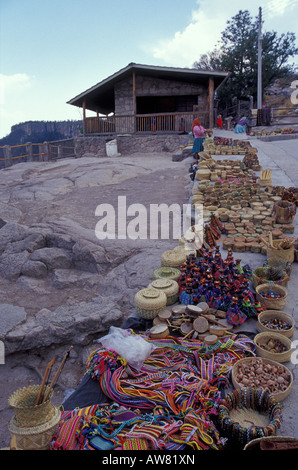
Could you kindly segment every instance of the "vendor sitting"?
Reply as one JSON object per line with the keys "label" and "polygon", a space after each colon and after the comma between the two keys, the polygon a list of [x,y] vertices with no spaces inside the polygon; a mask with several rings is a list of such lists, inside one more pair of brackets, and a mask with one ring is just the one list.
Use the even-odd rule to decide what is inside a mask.
{"label": "vendor sitting", "polygon": [[235,133],[249,133],[250,125],[249,127],[249,122],[247,118],[248,117],[242,116],[244,117],[241,117],[235,127]]}

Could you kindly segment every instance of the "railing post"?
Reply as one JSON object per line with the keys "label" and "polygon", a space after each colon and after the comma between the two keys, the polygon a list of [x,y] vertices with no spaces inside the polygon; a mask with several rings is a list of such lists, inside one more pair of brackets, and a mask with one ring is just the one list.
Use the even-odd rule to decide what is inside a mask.
{"label": "railing post", "polygon": [[32,143],[28,142],[30,143],[26,143],[26,152],[28,155],[28,159],[27,161],[31,162],[33,161],[32,148]]}
{"label": "railing post", "polygon": [[5,162],[5,167],[9,167],[12,166],[11,151],[11,147],[8,145],[4,147]]}
{"label": "railing post", "polygon": [[60,144],[58,145],[57,158],[59,159],[63,156],[62,145]]}
{"label": "railing post", "polygon": [[75,159],[76,158],[78,158],[78,140],[77,138],[73,138],[74,152]]}
{"label": "railing post", "polygon": [[40,152],[44,154],[42,160],[43,161],[48,161],[50,160],[49,153],[49,145],[47,141],[45,141],[42,146],[43,148],[43,152]]}

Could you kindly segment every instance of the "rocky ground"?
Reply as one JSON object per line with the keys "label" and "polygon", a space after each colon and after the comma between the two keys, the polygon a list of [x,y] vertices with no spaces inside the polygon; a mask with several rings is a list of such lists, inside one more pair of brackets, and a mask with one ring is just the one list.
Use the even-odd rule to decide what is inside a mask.
{"label": "rocky ground", "polygon": [[[0,364],[0,448],[8,446],[11,441],[7,425],[14,411],[8,406],[8,398],[16,389],[33,384],[40,383],[47,363],[55,356],[58,365],[71,344],[73,349],[55,388],[53,403],[61,404],[66,396],[81,382],[88,354],[94,349],[94,340],[107,333],[110,325],[121,325],[126,318],[134,312],[134,294],[150,283],[154,269],[159,268],[161,253],[179,244],[177,239],[100,240],[95,236],[95,228],[99,219],[94,212],[99,204],[111,204],[117,210],[119,196],[126,196],[128,205],[139,202],[149,209],[150,204],[188,204],[193,185],[187,172],[193,157],[178,162],[172,161],[172,153],[165,152],[157,154],[136,154],[126,157],[69,159],[53,163],[33,163],[19,164],[0,171],[0,337],[5,343],[5,364]],[[297,160],[297,140],[265,142],[252,137],[262,166],[273,170],[272,181],[274,185],[298,186]],[[294,389],[283,408],[284,420],[282,435],[297,436],[296,364],[289,364],[295,379]],[[294,262],[286,311],[296,319],[297,291],[295,284],[298,266]],[[254,268],[263,264],[265,257],[260,254],[245,253],[240,257]],[[216,131],[216,135],[235,138],[234,132]]]}
{"label": "rocky ground", "polygon": [[9,396],[17,389],[41,382],[47,362],[55,356],[58,365],[70,345],[74,347],[59,379],[53,401],[57,404],[62,403],[65,392],[75,388],[81,380],[86,360],[95,339],[106,333],[111,325],[120,325],[133,311],[133,300],[136,292],[150,283],[154,269],[160,267],[160,256],[164,251],[178,245],[178,240],[145,239],[141,240],[99,240],[95,235],[95,228],[99,218],[95,216],[95,208],[102,203],[111,204],[117,212],[118,196],[126,196],[127,206],[137,202],[149,208],[150,204],[188,204],[191,188],[191,183],[187,170],[189,162],[173,162],[171,153],[158,154],[134,155],[133,157],[68,159],[54,163],[23,163],[0,171],[0,320],[0,337],[5,343],[5,364],[0,364],[1,384],[0,413],[0,448],[8,446],[10,441],[7,425],[12,413],[7,401]]}

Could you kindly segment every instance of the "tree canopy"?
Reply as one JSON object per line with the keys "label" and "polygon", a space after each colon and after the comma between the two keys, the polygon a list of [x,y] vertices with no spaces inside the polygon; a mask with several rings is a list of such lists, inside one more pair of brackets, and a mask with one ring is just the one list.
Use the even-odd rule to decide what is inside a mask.
{"label": "tree canopy", "polygon": [[[232,19],[227,22],[226,28],[221,34],[221,39],[212,51],[202,55],[198,61],[193,64],[195,68],[214,70],[224,70],[231,73],[230,77],[218,91],[218,97],[221,101],[221,105],[229,106],[234,98],[242,99],[251,96],[256,100],[257,94],[258,60],[258,18],[253,18],[247,10],[240,10]],[[296,38],[294,33],[288,32],[279,36],[276,31],[270,31],[262,33],[262,86],[263,90],[277,79],[282,78],[294,72],[295,68],[293,64],[289,64],[289,60],[298,54],[298,49],[295,44]]]}

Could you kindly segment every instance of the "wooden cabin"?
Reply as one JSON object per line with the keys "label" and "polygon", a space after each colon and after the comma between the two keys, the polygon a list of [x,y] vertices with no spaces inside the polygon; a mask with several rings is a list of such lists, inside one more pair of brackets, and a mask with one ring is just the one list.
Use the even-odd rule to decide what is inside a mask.
{"label": "wooden cabin", "polygon": [[[214,126],[214,96],[216,91],[230,74],[228,72],[155,66],[130,63],[129,65],[68,101],[69,104],[82,108],[83,112],[83,119],[84,135],[91,135],[135,133],[189,133],[194,118],[198,116],[204,126],[210,128]],[[86,116],[87,111],[93,111],[95,116]]]}

